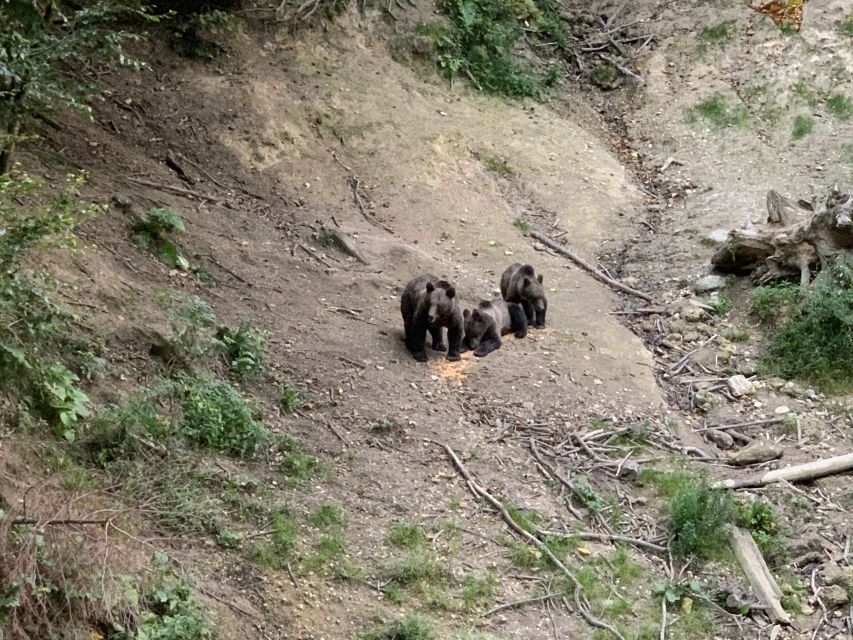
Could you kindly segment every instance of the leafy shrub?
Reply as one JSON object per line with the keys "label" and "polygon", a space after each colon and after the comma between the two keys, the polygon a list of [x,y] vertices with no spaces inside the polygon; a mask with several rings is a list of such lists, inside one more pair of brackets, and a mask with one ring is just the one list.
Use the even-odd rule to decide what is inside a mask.
{"label": "leafy shrub", "polygon": [[738,507],[737,520],[737,525],[748,530],[767,560],[774,560],[783,554],[779,540],[781,526],[771,503],[762,497],[749,502],[740,503]]}
{"label": "leafy shrub", "polygon": [[294,413],[302,407],[304,400],[302,393],[298,388],[290,384],[284,384],[280,390],[280,403],[285,412],[290,413]]}
{"label": "leafy shrub", "polygon": [[436,45],[438,65],[451,80],[458,75],[465,75],[477,89],[490,93],[502,94],[512,97],[541,97],[546,89],[556,81],[559,68],[553,64],[544,73],[531,61],[522,61],[515,53],[516,45],[525,33],[548,40],[560,51],[568,51],[569,37],[554,5],[547,0],[537,3],[530,0],[441,0],[438,4],[439,9],[447,18],[449,22],[430,25],[421,29],[421,33],[432,38]]}
{"label": "leafy shrub", "polygon": [[732,310],[734,305],[729,297],[721,295],[711,299],[709,303],[711,307],[711,314],[718,316],[724,316]]}
{"label": "leafy shrub", "polygon": [[761,361],[767,371],[788,378],[799,378],[816,384],[828,391],[838,391],[850,388],[853,383],[853,267],[846,262],[838,261],[822,271],[813,283],[812,288],[805,293],[799,306],[791,312],[788,319],[770,339]]}
{"label": "leafy shrub", "polygon": [[365,633],[360,636],[360,640],[435,640],[436,636],[431,624],[426,620],[415,614],[409,614],[404,617],[396,620],[388,624]]}
{"label": "leafy shrub", "polygon": [[143,65],[125,53],[122,46],[125,41],[139,39],[132,34],[116,28],[116,20],[129,14],[150,18],[150,14],[126,4],[107,0],[102,2],[62,5],[62,19],[57,19],[60,3],[48,2],[45,9],[34,3],[22,1],[0,2],[0,48],[3,52],[3,69],[0,82],[0,175],[10,170],[15,144],[23,138],[21,127],[34,117],[48,113],[57,107],[71,107],[91,115],[89,103],[97,93],[93,86],[65,73],[64,68],[79,68],[94,62],[112,62],[138,69]]}
{"label": "leafy shrub", "polygon": [[722,490],[713,488],[704,481],[692,481],[681,485],[673,497],[670,506],[671,521],[674,535],[673,550],[684,557],[693,556],[704,558],[717,556],[727,545],[728,528],[735,520],[735,503],[730,493]]}
{"label": "leafy shrub", "polygon": [[274,570],[284,568],[296,543],[296,526],[292,520],[282,513],[273,514],[270,528],[270,533],[267,539],[256,545],[253,551],[253,557],[260,566]]}
{"label": "leafy shrub", "polygon": [[254,419],[252,409],[236,389],[226,382],[217,380],[212,382],[197,380],[185,380],[184,387],[183,415],[178,427],[179,431],[194,444],[237,456],[252,456],[268,437],[266,428]]}
{"label": "leafy shrub", "polygon": [[241,380],[257,379],[262,375],[264,368],[264,359],[265,341],[263,336],[246,324],[242,324],[237,328],[224,327],[219,332],[217,338],[219,345],[223,349],[229,368]]}
{"label": "leafy shrub", "polygon": [[144,247],[151,249],[164,264],[173,269],[179,267],[185,270],[189,268],[189,262],[179,254],[176,245],[165,235],[174,232],[185,232],[185,226],[180,216],[168,208],[153,208],[138,218],[132,229],[138,242]]}
{"label": "leafy shrub", "polygon": [[199,297],[174,290],[165,290],[160,293],[160,303],[165,309],[167,318],[170,325],[171,333],[168,339],[171,350],[171,360],[177,359],[189,362],[207,354],[213,345],[213,337],[212,330],[216,322],[215,316],[209,305]]}
{"label": "leafy shrub", "polygon": [[312,476],[320,468],[320,462],[318,458],[303,451],[299,441],[291,436],[284,436],[277,443],[278,452],[276,457],[280,459],[279,469],[288,483],[295,484]]}
{"label": "leafy shrub", "polygon": [[212,640],[220,636],[215,630],[211,613],[199,605],[192,596],[192,591],[187,581],[163,578],[161,583],[152,588],[144,599],[145,610],[141,614],[131,637],[135,640],[174,640],[178,638],[182,640]]}
{"label": "leafy shrub", "polygon": [[150,399],[138,399],[119,405],[113,405],[99,410],[84,433],[80,443],[89,460],[102,467],[106,467],[116,460],[133,460],[156,452],[171,442],[174,434],[171,420],[162,414]]}
{"label": "leafy shrub", "polygon": [[752,292],[752,305],[750,313],[764,325],[774,325],[790,306],[798,300],[800,290],[798,286],[788,283],[756,287]]}
{"label": "leafy shrub", "polygon": [[81,204],[78,193],[83,177],[69,175],[64,189],[54,194],[47,194],[42,185],[25,174],[0,175],[0,326],[0,387],[12,401],[10,405],[48,421],[61,435],[72,440],[77,419],[87,415],[85,394],[77,387],[78,377],[61,363],[76,348],[74,336],[67,331],[71,316],[59,308],[48,296],[54,282],[45,271],[29,267],[29,259],[35,250],[56,247],[75,248],[74,228],[78,223],[100,211],[100,206]]}
{"label": "leafy shrub", "polygon": [[425,544],[427,539],[421,526],[399,521],[392,524],[390,531],[387,538],[388,542],[393,545],[399,547],[412,549],[417,548]]}
{"label": "leafy shrub", "polygon": [[340,508],[334,505],[327,504],[321,506],[318,510],[311,515],[309,519],[314,526],[323,528],[335,525],[343,525],[344,518]]}

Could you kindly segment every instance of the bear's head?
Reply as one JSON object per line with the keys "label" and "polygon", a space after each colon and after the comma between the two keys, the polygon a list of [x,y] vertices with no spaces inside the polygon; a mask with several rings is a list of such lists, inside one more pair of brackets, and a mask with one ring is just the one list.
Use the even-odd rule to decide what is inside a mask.
{"label": "bear's head", "polygon": [[531,302],[537,310],[545,310],[545,294],[543,284],[543,276],[540,274],[535,278],[528,276],[524,277],[521,284],[521,297]]}
{"label": "bear's head", "polygon": [[479,346],[489,327],[490,318],[480,312],[477,307],[470,311],[467,309],[463,312],[464,320],[465,343],[469,349],[474,350]]}
{"label": "bear's head", "polygon": [[452,315],[453,309],[455,302],[455,289],[449,282],[441,280],[434,285],[431,281],[426,284],[427,300],[427,318],[429,323],[433,324]]}

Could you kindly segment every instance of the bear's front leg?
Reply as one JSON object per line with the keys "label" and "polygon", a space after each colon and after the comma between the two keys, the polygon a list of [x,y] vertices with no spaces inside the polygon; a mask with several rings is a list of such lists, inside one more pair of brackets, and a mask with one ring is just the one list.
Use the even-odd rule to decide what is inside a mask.
{"label": "bear's front leg", "polygon": [[448,341],[449,345],[447,355],[447,361],[458,361],[461,359],[460,352],[464,335],[463,326],[461,320],[457,322],[452,321],[448,329]]}
{"label": "bear's front leg", "polygon": [[533,306],[529,301],[525,300],[521,300],[520,303],[524,311],[527,321],[528,325],[535,326],[536,314],[535,308]]}
{"label": "bear's front leg", "polygon": [[427,331],[427,324],[424,322],[418,322],[416,321],[411,323],[409,331],[406,336],[406,344],[414,359],[420,362],[425,362],[428,360],[424,345]]}
{"label": "bear's front leg", "polygon": [[501,347],[501,341],[499,336],[494,333],[489,333],[474,352],[473,355],[479,357],[483,357],[496,350]]}
{"label": "bear's front leg", "polygon": [[545,328],[545,319],[547,308],[547,304],[541,310],[536,311],[536,321],[534,325],[537,328]]}
{"label": "bear's front leg", "polygon": [[439,351],[446,351],[448,348],[443,339],[443,328],[439,326],[440,327],[430,327],[429,332],[432,338],[432,349]]}

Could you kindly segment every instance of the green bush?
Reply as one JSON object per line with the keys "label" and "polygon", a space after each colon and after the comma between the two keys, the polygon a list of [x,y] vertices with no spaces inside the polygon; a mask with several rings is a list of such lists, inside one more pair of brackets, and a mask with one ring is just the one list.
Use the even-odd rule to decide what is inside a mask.
{"label": "green bush", "polygon": [[808,291],[804,294],[798,307],[792,310],[784,324],[772,336],[761,359],[762,365],[768,372],[788,378],[798,378],[815,384],[828,391],[841,391],[849,389],[853,383],[853,267],[845,262],[839,261],[830,265],[819,274]]}
{"label": "green bush", "polygon": [[436,636],[431,624],[423,618],[415,614],[409,614],[404,617],[396,620],[388,624],[372,630],[359,636],[360,640],[434,640]]}
{"label": "green bush", "polygon": [[134,630],[128,637],[133,640],[213,640],[219,636],[214,627],[214,621],[210,612],[199,605],[192,596],[192,591],[187,581],[163,578],[161,582],[153,587],[143,600],[145,608],[139,617]]}
{"label": "green bush", "polygon": [[440,0],[438,8],[448,21],[420,28],[421,34],[431,37],[436,45],[438,64],[445,74],[452,79],[459,75],[467,77],[478,90],[515,97],[541,97],[547,88],[556,82],[559,70],[555,64],[543,71],[531,60],[523,61],[516,53],[517,45],[526,33],[531,37],[546,39],[560,54],[568,51],[570,39],[556,8],[549,0],[474,0]]}
{"label": "green bush", "polygon": [[48,294],[55,284],[46,271],[32,267],[31,257],[37,250],[58,247],[74,248],[76,244],[73,230],[77,224],[101,211],[101,207],[80,203],[78,192],[84,178],[70,175],[63,189],[50,195],[40,183],[25,174],[0,175],[0,328],[0,388],[11,402],[0,406],[0,415],[12,420],[23,412],[47,421],[61,435],[72,441],[78,419],[86,416],[88,399],[78,386],[79,378],[63,364],[78,348],[79,341],[68,329],[72,317],[57,306]]}
{"label": "green bush", "polygon": [[228,327],[221,328],[216,339],[223,351],[229,367],[236,377],[242,380],[258,379],[264,372],[264,360],[265,340],[263,336],[246,324],[242,324],[236,329]]}
{"label": "green bush", "polygon": [[782,283],[774,285],[768,285],[757,287],[752,291],[752,304],[750,313],[764,325],[773,325],[782,317],[790,306],[798,300],[800,291],[798,286],[788,283]]}
{"label": "green bush", "polygon": [[166,234],[185,231],[185,226],[180,216],[168,208],[152,208],[135,222],[132,229],[138,242],[144,247],[151,249],[164,264],[173,269],[179,267],[185,270],[189,269],[189,263],[180,255],[174,242],[167,238]]}
{"label": "green bush", "polygon": [[765,499],[760,497],[750,502],[739,503],[736,519],[738,526],[749,530],[753,538],[767,560],[775,560],[783,553],[779,539],[781,526],[772,504]]}
{"label": "green bush", "polygon": [[200,297],[169,289],[160,292],[159,297],[160,304],[164,307],[171,331],[168,339],[170,350],[167,359],[174,363],[177,359],[187,364],[207,354],[214,345],[213,328],[216,322],[216,318],[210,306]]}
{"label": "green bush", "polygon": [[255,454],[261,444],[268,440],[268,433],[264,426],[255,420],[252,409],[236,389],[226,382],[218,381],[184,380],[183,416],[178,426],[179,432],[185,436],[191,443],[233,455],[246,457]]}
{"label": "green bush", "polygon": [[674,535],[672,549],[683,557],[695,556],[701,558],[717,557],[728,545],[727,538],[730,526],[735,521],[736,507],[734,500],[729,492],[713,488],[704,481],[692,481],[684,483],[679,487],[670,504],[671,523]]}
{"label": "green bush", "polygon": [[89,460],[102,467],[106,467],[118,460],[132,460],[158,452],[163,447],[170,446],[174,436],[174,428],[171,420],[162,414],[153,401],[146,399],[138,399],[119,405],[113,405],[99,410],[85,431],[80,443]]}
{"label": "green bush", "polygon": [[418,525],[399,521],[392,524],[390,531],[387,537],[387,541],[391,544],[398,547],[413,549],[426,545],[427,539],[423,529]]}
{"label": "green bush", "polygon": [[797,115],[794,120],[792,134],[792,140],[799,140],[812,132],[815,122],[814,118],[809,116]]}

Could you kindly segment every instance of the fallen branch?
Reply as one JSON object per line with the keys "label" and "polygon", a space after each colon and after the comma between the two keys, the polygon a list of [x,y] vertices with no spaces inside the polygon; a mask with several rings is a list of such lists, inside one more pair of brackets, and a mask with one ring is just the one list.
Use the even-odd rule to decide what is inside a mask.
{"label": "fallen branch", "polygon": [[733,526],[730,536],[730,543],[741,567],[748,578],[754,592],[772,619],[783,624],[790,624],[791,620],[783,608],[780,599],[782,594],[780,588],[771,574],[761,553],[749,532]]}
{"label": "fallen branch", "polygon": [[465,480],[470,491],[478,500],[483,499],[489,503],[514,533],[535,547],[550,560],[553,565],[562,572],[574,586],[574,595],[575,607],[587,623],[591,626],[607,630],[620,640],[626,640],[615,627],[593,617],[583,605],[580,598],[581,585],[577,578],[551,550],[548,546],[516,523],[503,504],[475,481],[468,470],[449,445],[435,441],[428,441],[443,448],[452,461],[456,468]]}
{"label": "fallen branch", "polygon": [[12,526],[23,526],[27,525],[46,526],[86,525],[105,525],[109,523],[109,520],[103,519],[68,519],[46,520],[41,520],[34,518],[28,518],[20,517],[12,520]]}
{"label": "fallen branch", "polygon": [[649,302],[652,302],[652,297],[649,295],[636,290],[626,285],[607,276],[570,250],[553,241],[545,234],[537,230],[530,230],[530,235],[561,255],[568,258],[587,271],[597,279],[602,282],[616,289],[628,294],[633,295]]}
{"label": "fallen branch", "polygon": [[853,469],[853,452],[842,455],[769,471],[744,478],[733,478],[721,481],[715,485],[724,488],[736,489],[750,487],[758,487],[781,481],[795,482],[811,480],[831,475],[843,473]]}
{"label": "fallen branch", "polygon": [[210,202],[222,206],[224,202],[215,198],[198,192],[183,188],[147,180],[136,178],[126,177],[125,180],[132,183],[157,189],[166,192]]}
{"label": "fallen branch", "polygon": [[340,250],[354,258],[361,263],[366,265],[370,264],[357,248],[354,242],[350,239],[348,235],[341,231],[326,226],[322,226],[320,231],[326,236],[331,238],[333,242]]}
{"label": "fallen branch", "polygon": [[527,604],[549,600],[552,598],[564,595],[560,593],[550,593],[542,596],[535,597],[519,600],[501,605],[497,606],[482,614],[481,615],[482,618],[488,617],[503,610],[513,608]]}
{"label": "fallen branch", "polygon": [[760,426],[777,424],[785,421],[785,416],[737,423],[716,425],[699,428],[694,430],[696,432],[701,432],[713,430],[724,431],[741,428]]}
{"label": "fallen branch", "polygon": [[552,537],[573,538],[590,541],[596,541],[604,543],[608,542],[613,543],[618,542],[622,542],[652,551],[660,553],[664,553],[667,551],[666,547],[642,539],[622,535],[588,532],[563,533],[544,530],[538,530],[541,534]]}

